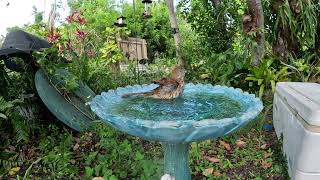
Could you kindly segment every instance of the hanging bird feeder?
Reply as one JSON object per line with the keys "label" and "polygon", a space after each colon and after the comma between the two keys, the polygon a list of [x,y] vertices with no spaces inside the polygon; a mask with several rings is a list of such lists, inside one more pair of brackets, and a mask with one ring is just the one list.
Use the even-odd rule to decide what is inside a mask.
{"label": "hanging bird feeder", "polygon": [[125,27],[128,25],[124,22],[126,22],[126,18],[123,16],[121,16],[117,18],[117,22],[113,24],[116,26],[119,27]]}
{"label": "hanging bird feeder", "polygon": [[146,4],[145,5],[145,10],[143,14],[143,17],[146,18],[151,18],[152,17],[151,12],[151,8],[152,0],[142,0],[142,3]]}

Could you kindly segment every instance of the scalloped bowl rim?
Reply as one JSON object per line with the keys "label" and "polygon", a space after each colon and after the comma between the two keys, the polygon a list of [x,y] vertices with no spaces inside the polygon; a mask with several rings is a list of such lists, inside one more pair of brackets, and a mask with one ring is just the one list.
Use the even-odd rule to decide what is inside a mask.
{"label": "scalloped bowl rim", "polygon": [[[220,120],[214,119],[192,120],[185,120],[171,121],[167,120],[159,121],[145,120],[136,118],[122,117],[109,117],[115,115],[107,114],[103,113],[103,116],[108,116],[107,119],[103,118],[106,121],[112,123],[116,121],[130,121],[141,126],[149,128],[159,128],[178,129],[181,127],[190,126],[200,128],[198,127],[216,126],[214,125],[222,126],[227,125],[232,123],[241,124],[249,120],[253,119],[262,111],[263,107],[261,100],[254,95],[247,92],[243,92],[241,89],[237,88],[218,85],[214,86],[210,84],[197,84],[189,83],[185,85],[185,90],[188,88],[195,87],[201,91],[209,88],[212,90],[223,90],[226,94],[230,92],[237,93],[241,94],[242,97],[245,97],[254,103],[254,105],[250,105],[245,111],[241,113],[241,116],[237,117],[218,119]],[[154,84],[143,84],[141,85],[136,85],[130,86],[120,87],[115,90],[109,90],[108,92],[104,92],[100,95],[95,96],[90,103],[91,108],[93,112],[95,112],[101,119],[101,113],[96,111],[96,107],[95,106],[99,99],[103,98],[103,96],[109,97],[107,96],[116,93],[120,99],[122,94],[127,93],[126,90],[134,88],[139,91],[139,89],[143,89],[149,86],[153,87],[153,88],[158,86]]]}

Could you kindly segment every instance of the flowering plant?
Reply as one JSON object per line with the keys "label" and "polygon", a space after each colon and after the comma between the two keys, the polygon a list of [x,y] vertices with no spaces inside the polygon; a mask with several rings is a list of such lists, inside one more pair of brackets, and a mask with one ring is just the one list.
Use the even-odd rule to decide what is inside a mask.
{"label": "flowering plant", "polygon": [[[63,59],[64,63],[67,62],[67,65],[63,65],[76,76],[78,80],[87,81],[89,74],[89,67],[88,62],[93,59],[97,56],[95,49],[96,49],[92,39],[96,39],[94,31],[87,28],[87,19],[83,16],[81,11],[75,11],[66,18],[66,22],[58,28],[50,28],[47,36],[47,40],[52,44],[56,54],[61,57],[59,62],[56,61],[56,58],[51,60],[51,62],[55,62],[58,67],[62,66],[61,58]],[[53,72],[54,70],[49,71]]]}
{"label": "flowering plant", "polygon": [[[66,69],[74,75],[74,77],[70,78],[70,82],[76,81],[80,81],[84,82],[94,89],[99,89],[101,86],[101,81],[103,84],[109,81],[111,73],[118,70],[118,62],[125,59],[125,57],[122,52],[118,47],[117,42],[117,38],[120,36],[127,36],[128,30],[124,28],[116,28],[108,27],[103,31],[103,35],[98,36],[96,31],[92,27],[92,22],[87,19],[84,12],[79,11],[75,11],[67,17],[65,23],[56,28],[49,28],[47,36],[48,41],[53,45],[53,48],[47,49],[49,50],[41,54],[43,58],[38,56],[38,62],[46,69],[48,73],[53,73],[58,68],[62,67]],[[48,54],[50,55],[48,59]]]}

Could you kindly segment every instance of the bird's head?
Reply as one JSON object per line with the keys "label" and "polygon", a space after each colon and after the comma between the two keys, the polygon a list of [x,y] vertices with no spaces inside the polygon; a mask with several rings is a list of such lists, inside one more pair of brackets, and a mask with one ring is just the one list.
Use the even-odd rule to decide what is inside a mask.
{"label": "bird's head", "polygon": [[186,71],[183,65],[179,65],[175,67],[172,72],[172,78],[179,80],[184,80],[184,79],[186,72]]}

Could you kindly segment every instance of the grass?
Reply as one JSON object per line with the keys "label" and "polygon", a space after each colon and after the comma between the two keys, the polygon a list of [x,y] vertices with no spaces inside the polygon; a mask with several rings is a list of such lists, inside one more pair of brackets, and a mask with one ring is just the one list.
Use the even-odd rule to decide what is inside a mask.
{"label": "grass", "polygon": [[[95,177],[103,177],[107,180],[126,179],[152,180],[161,177],[163,169],[163,157],[161,145],[156,142],[150,142],[134,137],[123,134],[102,123],[97,123],[91,132],[78,133],[66,127],[60,122],[53,120],[47,121],[38,121],[38,128],[26,143],[17,143],[11,140],[12,135],[1,132],[1,137],[5,137],[1,142],[2,147],[0,152],[9,152],[13,155],[11,158],[22,163],[3,166],[1,175],[3,179],[91,179]],[[277,139],[274,132],[267,132],[258,127],[264,122],[270,121],[262,116],[238,132],[216,140],[209,140],[197,143],[192,143],[190,149],[190,165],[192,172],[192,179],[198,180],[207,179],[288,179],[286,164],[281,152],[281,144]]]}

